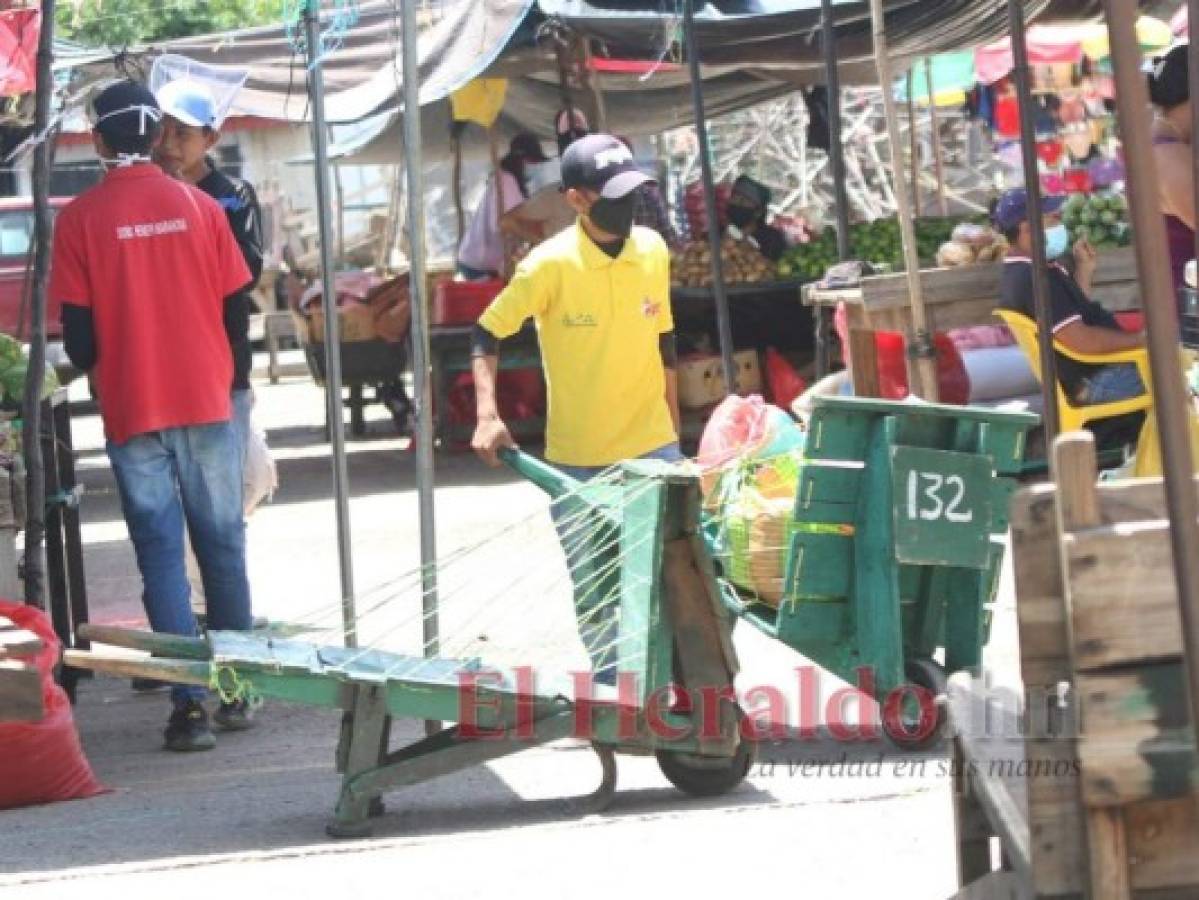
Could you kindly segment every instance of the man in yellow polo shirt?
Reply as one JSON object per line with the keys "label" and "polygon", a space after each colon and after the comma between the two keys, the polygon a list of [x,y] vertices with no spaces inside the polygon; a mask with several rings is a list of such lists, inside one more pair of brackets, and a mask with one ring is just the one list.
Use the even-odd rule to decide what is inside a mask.
{"label": "man in yellow polo shirt", "polygon": [[[515,444],[497,409],[495,395],[499,341],[516,333],[530,317],[537,327],[549,397],[546,458],[579,481],[589,479],[611,465],[630,458],[683,459],[679,447],[675,343],[669,293],[669,252],[662,238],[653,230],[633,226],[637,187],[653,180],[637,169],[627,146],[608,134],[593,134],[573,142],[562,155],[562,187],[567,201],[578,214],[576,224],[536,247],[518,267],[511,282],[481,316],[473,334],[473,363],[478,423],[471,446],[489,464],[498,465],[498,449]],[[593,586],[575,593],[580,637],[591,659],[597,683],[615,684],[619,626],[610,591]],[[588,552],[585,539],[555,504],[552,511],[571,573],[579,576]]]}
{"label": "man in yellow polo shirt", "polygon": [[659,234],[632,225],[637,187],[653,180],[636,168],[631,152],[612,135],[593,134],[573,142],[562,156],[562,186],[568,203],[580,215],[574,226],[537,246],[517,268],[512,281],[481,316],[474,332],[473,349],[478,425],[471,445],[488,464],[498,465],[497,450],[515,444],[495,404],[499,341],[516,333],[530,317],[536,322],[549,394],[546,457],[569,474],[584,479],[622,460],[643,457],[680,460],[674,338],[669,293],[669,252]]}

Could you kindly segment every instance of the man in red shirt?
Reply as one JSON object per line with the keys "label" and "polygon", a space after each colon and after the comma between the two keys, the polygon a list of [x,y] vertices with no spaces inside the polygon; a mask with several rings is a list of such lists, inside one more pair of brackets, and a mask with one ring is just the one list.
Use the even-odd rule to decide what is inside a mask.
{"label": "man in red shirt", "polygon": [[[102,182],[64,207],[56,222],[50,292],[62,304],[65,348],[74,365],[92,376],[100,406],[110,458],[142,578],[147,615],[155,632],[197,635],[184,561],[184,518],[200,565],[208,603],[208,626],[215,630],[247,630],[251,627],[250,594],[245,565],[241,456],[231,419],[230,390],[234,367],[222,313],[225,301],[252,280],[220,205],[201,191],[167,175],[149,159],[160,132],[161,113],[151,92],[133,81],[119,81],[95,98],[93,141],[106,174]],[[202,750],[216,745],[203,703],[204,689],[176,684],[172,689],[173,710],[164,737],[168,750]],[[245,726],[245,703],[222,704],[215,719],[226,727]]]}

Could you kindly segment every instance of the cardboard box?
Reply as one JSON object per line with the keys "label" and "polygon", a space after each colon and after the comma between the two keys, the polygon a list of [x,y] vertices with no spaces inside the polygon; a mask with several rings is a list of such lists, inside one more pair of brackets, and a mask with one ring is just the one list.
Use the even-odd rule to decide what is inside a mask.
{"label": "cardboard box", "polygon": [[[375,311],[368,304],[355,304],[339,307],[339,335],[341,343],[348,343],[373,340],[377,337],[375,325]],[[322,309],[316,308],[309,318],[309,335],[312,343],[324,343],[324,314]]]}
{"label": "cardboard box", "polygon": [[[699,409],[718,403],[726,396],[723,379],[721,358],[717,355],[698,355],[680,359],[678,368],[679,402],[681,407],[687,409]],[[761,372],[757,350],[736,351],[733,356],[736,368],[739,394],[761,393],[762,388]]]}

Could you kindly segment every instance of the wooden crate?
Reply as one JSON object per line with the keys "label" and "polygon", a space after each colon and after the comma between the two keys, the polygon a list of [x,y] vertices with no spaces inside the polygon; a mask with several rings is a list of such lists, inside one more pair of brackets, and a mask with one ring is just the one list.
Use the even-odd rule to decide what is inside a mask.
{"label": "wooden crate", "polygon": [[[706,354],[698,357],[680,360],[677,368],[679,400],[680,406],[685,409],[701,409],[720,402],[726,396],[721,357],[714,355]],[[742,394],[760,393],[762,389],[762,378],[757,350],[735,351],[733,358],[737,373],[738,392]]]}
{"label": "wooden crate", "polygon": [[1199,897],[1199,816],[1195,805],[1199,768],[1186,698],[1178,604],[1172,573],[1164,493],[1159,479],[1098,484],[1093,441],[1089,435],[1066,435],[1054,448],[1059,483],[1025,490],[1013,501],[1012,534],[1024,685],[1027,696],[1050,695],[1066,682],[1071,700],[1054,732],[1039,731],[1025,741],[1025,756],[1066,774],[1027,778],[1031,881],[1039,898],[1085,893],[1094,898],[1124,898],[1165,890],[1176,896]]}

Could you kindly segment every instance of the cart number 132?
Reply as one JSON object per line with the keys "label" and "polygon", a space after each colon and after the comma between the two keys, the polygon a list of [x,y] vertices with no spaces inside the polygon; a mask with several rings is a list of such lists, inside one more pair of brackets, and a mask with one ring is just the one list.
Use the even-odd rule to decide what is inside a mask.
{"label": "cart number 132", "polygon": [[967,523],[973,521],[974,516],[973,509],[962,509],[965,496],[965,481],[960,475],[944,475],[934,472],[921,472],[913,469],[908,472],[907,487],[907,517],[911,520],[923,519],[928,521],[945,520],[952,523]]}

